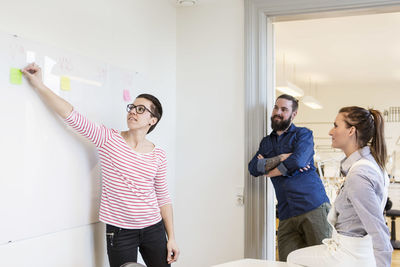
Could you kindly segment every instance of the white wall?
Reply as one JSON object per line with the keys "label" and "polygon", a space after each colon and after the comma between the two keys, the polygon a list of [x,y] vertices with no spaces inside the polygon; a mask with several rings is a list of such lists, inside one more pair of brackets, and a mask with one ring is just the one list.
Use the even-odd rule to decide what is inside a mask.
{"label": "white wall", "polygon": [[242,0],[219,0],[217,1],[198,1],[198,5],[191,8],[179,8],[177,12],[177,153],[176,208],[176,232],[182,251],[182,256],[176,266],[207,266],[244,257],[244,211],[242,206],[235,205],[236,186],[243,186],[244,168],[244,73],[243,69],[244,45],[244,6]]}
{"label": "white wall", "polygon": [[[299,112],[294,123],[298,123],[305,122],[309,123],[316,122],[324,122],[327,124],[305,124],[303,125],[313,130],[316,145],[320,145],[331,146],[331,140],[328,134],[329,130],[333,127],[333,123],[340,108],[347,106],[360,106],[366,108],[372,108],[382,111],[387,110],[391,107],[399,107],[400,92],[397,87],[392,85],[376,84],[356,84],[352,85],[342,84],[336,84],[322,87],[318,96],[324,108],[320,111],[313,110],[301,103],[299,107]],[[391,156],[395,150],[398,156],[400,152],[400,146],[396,144],[400,133],[400,127],[399,123],[393,122],[385,122],[385,134],[388,153]],[[389,173],[400,179],[400,157],[397,156],[395,162],[395,168],[391,165],[387,165]]]}
{"label": "white wall", "polygon": [[[176,7],[166,0],[118,0],[114,1],[100,0],[89,0],[81,1],[77,0],[61,1],[44,0],[32,1],[22,0],[20,1],[1,1],[0,16],[0,31],[16,34],[22,37],[68,50],[80,55],[102,61],[133,71],[137,71],[153,82],[154,86],[162,89],[161,97],[168,100],[169,105],[165,106],[165,114],[158,127],[171,128],[169,140],[166,144],[169,157],[169,182],[171,191],[174,192],[175,162],[175,127],[176,59]],[[104,225],[98,223],[9,244],[0,246],[0,266],[17,267],[21,266],[66,267],[109,266],[105,254],[104,231]]]}
{"label": "white wall", "polygon": [[[170,169],[169,182],[174,201],[176,235],[178,243],[182,251],[181,258],[175,266],[207,266],[243,257],[244,231],[244,210],[236,202],[237,187],[243,187],[243,178],[245,170],[244,153],[244,99],[243,62],[244,40],[243,32],[244,18],[243,0],[199,1],[195,7],[176,9],[172,1],[156,0],[78,1],[22,0],[2,2],[0,13],[0,31],[16,34],[26,38],[58,47],[138,72],[152,80],[155,86],[165,89],[163,97],[168,97],[170,105],[165,107],[165,116],[158,127],[174,128],[168,145]],[[99,223],[0,246],[0,265],[9,267],[32,266],[86,266],[108,266],[105,252],[104,225]]]}
{"label": "white wall", "polygon": [[400,97],[400,92],[396,86],[390,85],[390,86],[379,84],[359,84],[357,83],[353,85],[345,84],[333,84],[322,87],[320,87],[318,94],[318,100],[320,100],[323,106],[322,112],[311,109],[301,103],[300,104],[300,111],[296,118],[297,121],[316,122],[316,121],[333,122],[340,108],[347,106],[358,105],[366,108],[371,107],[382,111],[389,108],[391,106],[399,106],[398,100]]}

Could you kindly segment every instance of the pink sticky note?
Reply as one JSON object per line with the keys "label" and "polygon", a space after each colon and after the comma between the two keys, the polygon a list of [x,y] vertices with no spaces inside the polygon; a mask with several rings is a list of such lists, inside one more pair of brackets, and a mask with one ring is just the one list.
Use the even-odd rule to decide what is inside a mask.
{"label": "pink sticky note", "polygon": [[127,102],[130,101],[131,101],[131,99],[130,92],[128,90],[124,89],[123,92],[123,100]]}

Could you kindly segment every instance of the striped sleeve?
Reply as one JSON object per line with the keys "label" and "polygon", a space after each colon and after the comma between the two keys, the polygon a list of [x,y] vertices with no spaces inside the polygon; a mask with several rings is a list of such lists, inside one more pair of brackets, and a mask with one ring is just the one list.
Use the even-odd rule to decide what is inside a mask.
{"label": "striped sleeve", "polygon": [[66,124],[70,126],[81,135],[89,139],[93,143],[94,143],[96,147],[100,147],[106,143],[110,135],[111,130],[102,125],[97,124],[90,121],[85,117],[75,110],[73,110],[69,116],[64,120]]}
{"label": "striped sleeve", "polygon": [[168,187],[166,178],[167,170],[167,160],[166,155],[164,151],[162,151],[159,156],[161,161],[154,180],[155,181],[155,185],[154,185],[158,203],[159,207],[166,205],[171,203],[171,199],[168,191]]}

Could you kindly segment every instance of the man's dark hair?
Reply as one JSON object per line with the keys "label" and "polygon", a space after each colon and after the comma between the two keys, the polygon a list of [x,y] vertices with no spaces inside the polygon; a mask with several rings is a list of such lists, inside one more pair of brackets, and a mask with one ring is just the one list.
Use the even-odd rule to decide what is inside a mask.
{"label": "man's dark hair", "polygon": [[290,95],[286,94],[284,94],[280,95],[277,99],[281,99],[280,98],[288,100],[292,102],[292,112],[297,111],[298,107],[298,99],[297,99]]}
{"label": "man's dark hair", "polygon": [[136,97],[137,98],[143,98],[148,100],[152,102],[151,109],[152,113],[154,114],[157,119],[157,122],[149,128],[148,132],[146,133],[150,133],[156,126],[160,120],[162,116],[163,110],[162,111],[162,106],[159,100],[154,96],[150,94],[141,94]]}

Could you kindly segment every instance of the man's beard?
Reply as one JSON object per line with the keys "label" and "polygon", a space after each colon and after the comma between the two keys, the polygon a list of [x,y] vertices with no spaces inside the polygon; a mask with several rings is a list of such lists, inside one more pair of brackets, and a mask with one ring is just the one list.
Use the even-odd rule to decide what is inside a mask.
{"label": "man's beard", "polygon": [[[271,128],[275,131],[283,131],[287,129],[290,126],[291,122],[291,117],[290,115],[289,119],[285,120],[280,116],[278,115],[274,115],[276,116],[271,117]],[[280,121],[275,121],[274,118],[279,118],[282,120]]]}

